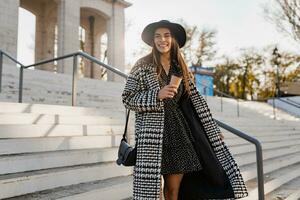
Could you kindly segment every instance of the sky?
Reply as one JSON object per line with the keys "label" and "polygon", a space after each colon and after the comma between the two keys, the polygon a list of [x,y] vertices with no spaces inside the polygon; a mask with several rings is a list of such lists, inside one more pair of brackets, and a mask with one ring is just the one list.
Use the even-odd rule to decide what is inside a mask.
{"label": "sky", "polygon": [[132,53],[136,51],[144,45],[140,38],[140,35],[144,27],[148,24],[163,19],[167,19],[171,21],[182,19],[190,25],[196,26],[200,29],[204,28],[217,30],[217,43],[218,55],[224,55],[233,56],[242,48],[254,47],[261,48],[271,44],[277,44],[279,49],[282,49],[295,52],[300,49],[294,45],[292,40],[278,32],[275,26],[265,18],[263,11],[263,5],[267,4],[271,4],[272,0],[183,0],[129,0],[133,5],[125,10],[126,22],[130,24],[126,34],[126,61],[128,62],[133,59]]}
{"label": "sky", "polygon": [[[127,65],[132,65],[141,55],[134,55],[135,52],[139,52],[142,48],[146,46],[141,39],[140,35],[143,29],[147,24],[164,19],[174,21],[182,19],[188,24],[192,26],[196,26],[200,29],[205,28],[217,30],[217,45],[218,55],[224,55],[233,56],[242,48],[254,47],[261,48],[271,44],[277,44],[279,49],[291,51],[299,51],[299,48],[294,45],[292,40],[285,36],[279,33],[274,25],[265,19],[262,6],[265,4],[271,4],[272,0],[126,0],[133,5],[125,9],[125,25],[126,29],[125,36],[125,61]],[[34,47],[34,17],[29,14],[20,8],[19,28],[21,29],[18,41],[18,58],[26,64],[31,64],[34,58],[32,54]]]}

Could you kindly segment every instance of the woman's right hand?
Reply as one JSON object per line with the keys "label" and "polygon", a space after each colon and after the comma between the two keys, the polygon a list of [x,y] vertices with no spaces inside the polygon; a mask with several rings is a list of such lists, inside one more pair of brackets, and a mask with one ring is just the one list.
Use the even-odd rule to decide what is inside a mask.
{"label": "woman's right hand", "polygon": [[158,97],[158,99],[162,100],[163,99],[169,98],[173,98],[174,96],[177,92],[177,87],[173,85],[167,85],[165,86],[159,90]]}

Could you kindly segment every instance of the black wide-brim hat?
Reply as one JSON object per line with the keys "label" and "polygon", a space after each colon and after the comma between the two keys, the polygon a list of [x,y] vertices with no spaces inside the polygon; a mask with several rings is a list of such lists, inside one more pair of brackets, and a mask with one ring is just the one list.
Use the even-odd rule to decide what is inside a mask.
{"label": "black wide-brim hat", "polygon": [[150,24],[145,27],[143,31],[141,36],[143,41],[150,46],[152,46],[153,45],[154,35],[155,30],[159,28],[168,28],[171,32],[171,33],[178,43],[180,48],[184,46],[186,41],[186,32],[184,28],[180,24],[169,22],[171,21],[165,20],[160,20],[162,21],[155,22]]}

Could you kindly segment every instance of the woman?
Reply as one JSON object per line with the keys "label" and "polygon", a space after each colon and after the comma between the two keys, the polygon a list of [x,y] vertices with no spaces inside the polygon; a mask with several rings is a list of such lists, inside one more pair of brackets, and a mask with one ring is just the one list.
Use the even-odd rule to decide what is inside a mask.
{"label": "woman", "polygon": [[[233,199],[247,196],[247,191],[238,167],[227,148],[222,140],[223,136],[213,119],[205,101],[196,89],[189,75],[187,66],[180,52],[186,41],[186,32],[181,25],[164,20],[147,25],[143,31],[142,36],[143,41],[152,47],[152,52],[138,61],[132,69],[128,77],[122,96],[125,107],[135,111],[136,116],[135,129],[135,136],[137,144],[137,160],[134,169],[133,197],[137,200],[155,200],[161,198],[161,175],[164,179],[164,186],[163,193],[166,200]],[[177,84],[173,82],[172,77],[177,80]]]}

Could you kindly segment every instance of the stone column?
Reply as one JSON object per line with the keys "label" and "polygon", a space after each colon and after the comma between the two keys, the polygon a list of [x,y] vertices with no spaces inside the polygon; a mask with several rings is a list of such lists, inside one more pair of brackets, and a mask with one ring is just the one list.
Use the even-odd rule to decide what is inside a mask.
{"label": "stone column", "polygon": [[[35,12],[37,12],[36,17],[36,34],[35,57],[35,61],[38,62],[42,60],[44,60],[54,58],[54,50],[55,30],[55,26],[57,22],[57,8],[56,4],[52,3],[47,3],[45,4],[40,4],[39,6],[40,8]],[[50,71],[54,71],[54,63],[49,63],[47,64],[42,65],[35,67],[38,69]]]}
{"label": "stone column", "polygon": [[[95,49],[94,53],[95,57],[99,58],[102,63],[103,59],[102,57],[101,59],[101,54],[104,53],[105,49],[103,49],[103,46],[101,44],[101,40],[105,30],[102,30],[102,32],[99,32],[95,37]],[[94,74],[96,78],[96,79],[100,79],[101,77],[101,75],[105,69],[106,68],[104,68],[100,66],[96,66],[94,69]],[[102,24],[100,25],[104,26],[104,24]]]}
{"label": "stone column", "polygon": [[[17,58],[17,51],[18,29],[18,24],[19,4],[20,4],[19,0],[11,0],[7,1],[1,0],[0,3],[0,9],[1,7],[0,16],[0,49],[8,53],[15,58]],[[4,63],[12,63],[5,56],[4,60]]]}
{"label": "stone column", "polygon": [[[125,26],[124,7],[117,3],[115,3],[113,7],[115,8],[112,11],[112,17],[109,19],[108,24],[108,31],[107,29],[108,37],[108,64],[119,69],[124,72],[125,68],[125,49],[124,44]],[[123,78],[116,74],[111,72],[108,72],[108,81],[124,81],[124,78]]]}
{"label": "stone column", "polygon": [[[60,0],[58,3],[58,56],[60,56],[75,52],[79,50],[79,36],[80,14],[80,6],[79,1],[67,0]],[[58,73],[65,73],[72,74],[73,68],[72,69],[73,63],[73,59],[70,58],[58,63]]]}

